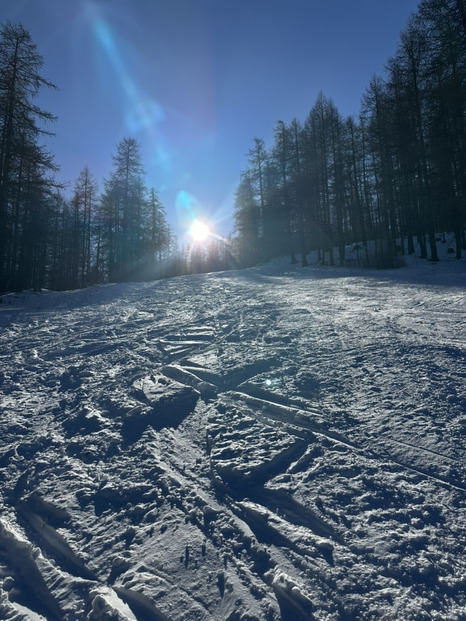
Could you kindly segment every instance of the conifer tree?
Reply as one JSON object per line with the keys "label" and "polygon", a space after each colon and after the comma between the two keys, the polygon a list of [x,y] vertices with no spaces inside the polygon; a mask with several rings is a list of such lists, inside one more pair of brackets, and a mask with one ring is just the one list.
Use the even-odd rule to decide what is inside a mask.
{"label": "conifer tree", "polygon": [[14,25],[7,21],[0,30],[0,291],[9,288],[40,287],[45,283],[47,265],[48,229],[48,218],[50,214],[50,202],[53,191],[53,174],[56,170],[52,157],[38,142],[41,135],[47,133],[43,124],[55,118],[33,103],[42,87],[56,88],[40,75],[43,62],[30,35],[22,25]]}
{"label": "conifer tree", "polygon": [[144,177],[139,144],[134,138],[124,138],[117,144],[117,151],[113,158],[114,167],[109,179],[105,181],[105,189],[101,201],[102,238],[105,261],[106,276],[111,281],[120,281],[135,277],[141,265],[144,253],[144,242],[143,237],[146,212]]}
{"label": "conifer tree", "polygon": [[76,179],[72,201],[75,215],[75,248],[74,255],[76,264],[75,268],[76,278],[75,286],[83,287],[89,284],[92,280],[93,231],[95,213],[97,206],[97,195],[98,189],[97,182],[86,165]]}

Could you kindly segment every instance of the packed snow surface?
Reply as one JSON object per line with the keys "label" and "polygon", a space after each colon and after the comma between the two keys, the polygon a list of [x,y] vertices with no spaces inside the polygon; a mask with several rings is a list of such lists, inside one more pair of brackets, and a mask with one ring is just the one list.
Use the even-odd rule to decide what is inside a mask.
{"label": "packed snow surface", "polygon": [[254,269],[183,277],[156,282],[99,286],[75,292],[3,295],[0,307],[0,619],[60,620],[285,621],[357,619],[438,620],[466,619],[466,459],[466,262],[451,260],[432,264],[413,258],[407,267],[385,272],[316,267],[300,269],[280,260]]}

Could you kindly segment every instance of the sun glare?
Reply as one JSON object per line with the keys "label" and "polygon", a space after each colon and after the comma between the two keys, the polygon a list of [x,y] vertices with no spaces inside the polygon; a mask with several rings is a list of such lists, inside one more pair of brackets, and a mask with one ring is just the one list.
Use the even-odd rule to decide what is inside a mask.
{"label": "sun glare", "polygon": [[199,220],[195,220],[192,224],[189,230],[189,234],[194,241],[198,242],[202,242],[206,240],[209,236],[210,232],[209,228],[207,224]]}

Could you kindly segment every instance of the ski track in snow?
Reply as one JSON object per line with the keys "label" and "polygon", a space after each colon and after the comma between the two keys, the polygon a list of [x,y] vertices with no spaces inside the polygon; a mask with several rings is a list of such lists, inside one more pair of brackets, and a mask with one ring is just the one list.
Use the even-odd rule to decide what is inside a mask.
{"label": "ski track in snow", "polygon": [[466,497],[466,262],[417,266],[386,272],[290,267],[279,261],[255,269],[185,277],[151,283],[107,285],[74,292],[7,295],[0,305],[0,505],[0,619],[217,621],[377,619],[466,619],[465,503]]}

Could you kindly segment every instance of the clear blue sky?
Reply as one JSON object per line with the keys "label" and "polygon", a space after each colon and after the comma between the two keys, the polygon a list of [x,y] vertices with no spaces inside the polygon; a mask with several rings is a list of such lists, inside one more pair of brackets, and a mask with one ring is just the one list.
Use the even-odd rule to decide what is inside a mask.
{"label": "clear blue sky", "polygon": [[187,203],[192,211],[214,220],[218,231],[226,235],[231,229],[234,192],[255,136],[263,139],[271,147],[276,121],[305,120],[320,90],[334,101],[342,116],[359,113],[361,97],[373,74],[383,74],[385,61],[394,53],[409,14],[417,8],[418,0],[185,0],[1,0],[0,21],[20,22],[30,33],[44,59],[42,74],[61,90],[44,92],[37,103],[59,118],[51,128],[57,135],[46,143],[61,168],[58,178],[72,185],[86,164],[101,185],[110,172],[118,140],[129,135],[140,141],[148,186],[156,187],[175,233],[181,234]]}

